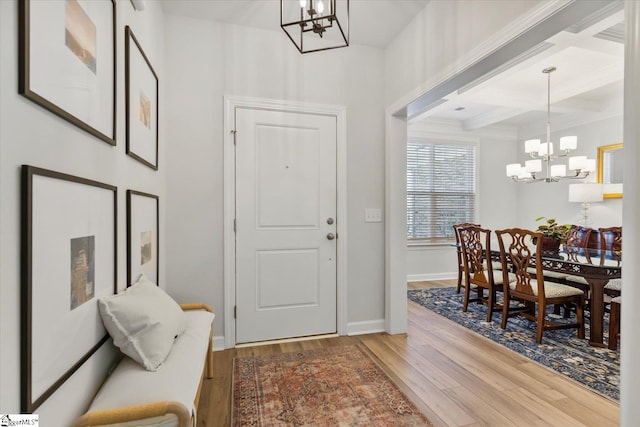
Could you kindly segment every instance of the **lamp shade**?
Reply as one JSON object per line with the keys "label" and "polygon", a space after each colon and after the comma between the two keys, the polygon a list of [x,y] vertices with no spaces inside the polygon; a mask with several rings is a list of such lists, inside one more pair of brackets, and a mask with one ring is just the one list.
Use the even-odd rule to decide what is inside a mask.
{"label": "lamp shade", "polygon": [[587,157],[585,156],[575,156],[569,158],[569,169],[572,170],[581,170],[586,168],[587,164]]}
{"label": "lamp shade", "polygon": [[573,150],[577,148],[577,136],[565,136],[560,138],[560,150]]}
{"label": "lamp shade", "polygon": [[551,177],[555,178],[562,177],[566,176],[566,165],[562,164],[557,164],[559,165],[551,165],[550,172]]}
{"label": "lamp shade", "polygon": [[540,139],[531,139],[525,141],[525,153],[527,153],[538,152],[540,147]]}
{"label": "lamp shade", "polygon": [[603,201],[603,191],[602,184],[594,183],[582,183],[578,184],[569,184],[569,202],[599,202]]}
{"label": "lamp shade", "polygon": [[510,164],[506,165],[506,173],[507,177],[518,176],[521,170],[522,166],[518,163],[519,164]]}
{"label": "lamp shade", "polygon": [[554,154],[553,143],[549,142],[548,143],[544,143],[540,144],[539,150],[538,153],[542,156],[550,155]]}

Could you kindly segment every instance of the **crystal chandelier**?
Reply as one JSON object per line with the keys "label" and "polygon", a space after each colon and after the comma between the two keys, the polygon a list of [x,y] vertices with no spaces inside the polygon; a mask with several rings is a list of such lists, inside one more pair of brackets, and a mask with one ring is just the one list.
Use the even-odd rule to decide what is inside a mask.
{"label": "crystal chandelier", "polygon": [[281,27],[300,52],[307,53],[349,46],[349,0],[280,0],[280,7]]}
{"label": "crystal chandelier", "polygon": [[[552,164],[554,160],[563,157],[567,157],[571,151],[577,148],[577,136],[565,136],[560,138],[559,143],[560,154],[554,155],[553,144],[551,140],[550,113],[550,81],[551,73],[555,71],[557,67],[547,67],[542,72],[548,75],[547,110],[547,123],[546,142],[542,142],[538,139],[525,140],[525,153],[530,154],[531,160],[526,160],[524,166],[518,163],[506,165],[506,174],[515,181],[528,183],[535,182],[557,182],[561,179],[583,179],[596,170],[595,159],[589,159],[585,156],[568,157],[568,169],[574,173],[567,175],[567,164]],[[546,176],[542,177],[538,175],[543,169],[543,160],[545,166]]]}

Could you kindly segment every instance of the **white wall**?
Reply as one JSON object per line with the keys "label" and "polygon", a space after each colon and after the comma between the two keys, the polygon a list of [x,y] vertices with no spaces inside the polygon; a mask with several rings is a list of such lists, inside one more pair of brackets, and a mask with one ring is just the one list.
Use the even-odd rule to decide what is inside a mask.
{"label": "white wall", "polygon": [[[516,154],[517,128],[493,126],[473,131],[464,131],[458,121],[430,120],[414,123],[408,126],[408,137],[425,138],[438,138],[451,141],[474,141],[477,145],[477,212],[476,221],[486,228],[493,230],[510,226],[516,222],[517,214],[517,188],[504,174],[504,165],[511,162]],[[407,256],[407,277],[409,281],[424,280],[434,280],[457,277],[457,260],[455,249],[446,243],[420,246],[409,246]]]}
{"label": "white wall", "polygon": [[223,95],[229,95],[347,106],[348,222],[348,323],[378,321],[384,318],[383,223],[364,223],[365,207],[383,207],[383,140],[384,136],[383,93],[383,52],[379,49],[357,46],[301,56],[283,32],[261,30],[189,18],[166,15],[166,47],[168,86],[168,157],[173,160],[168,166],[167,205],[167,274],[170,291],[180,300],[204,299],[217,313],[215,327],[217,343],[224,328],[223,295]]}
{"label": "white wall", "polygon": [[[117,2],[117,146],[111,146],[63,120],[18,94],[18,78],[17,1],[0,1],[0,141],[0,316],[0,407],[3,413],[20,413],[20,407],[20,260],[20,165],[28,164],[111,184],[118,186],[118,287],[123,290],[126,280],[126,189],[134,189],[160,195],[160,239],[164,234],[165,183],[167,160],[165,155],[164,108],[164,78],[163,19],[160,7],[151,1],[143,13],[135,13],[130,2]],[[159,171],[155,172],[125,154],[124,59],[124,25],[130,25],[158,74],[160,85],[160,136]],[[79,370],[36,410],[43,426],[67,426],[84,410],[117,354],[110,342],[101,347]],[[159,279],[164,282],[165,270],[162,266]],[[165,254],[161,249],[160,260],[165,259]]]}

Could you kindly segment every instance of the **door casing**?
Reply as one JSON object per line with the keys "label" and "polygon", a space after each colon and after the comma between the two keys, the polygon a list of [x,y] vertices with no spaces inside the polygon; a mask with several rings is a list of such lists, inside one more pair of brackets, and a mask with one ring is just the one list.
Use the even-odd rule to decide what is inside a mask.
{"label": "door casing", "polygon": [[332,116],[336,118],[336,164],[337,186],[337,270],[336,285],[337,331],[339,335],[345,335],[347,330],[347,197],[347,171],[346,158],[347,146],[346,107],[342,106],[314,104],[246,97],[224,96],[224,221],[224,314],[224,338],[225,348],[233,348],[236,344],[236,336],[234,312],[236,287],[235,278],[236,253],[234,225],[235,213],[235,151],[234,147],[235,135],[235,112],[237,108],[258,109]]}

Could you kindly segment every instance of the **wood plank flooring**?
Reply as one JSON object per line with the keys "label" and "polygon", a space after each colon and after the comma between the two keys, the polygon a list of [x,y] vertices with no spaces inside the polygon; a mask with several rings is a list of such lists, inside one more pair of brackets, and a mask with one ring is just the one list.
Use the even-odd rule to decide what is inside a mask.
{"label": "wood plank flooring", "polygon": [[[246,355],[279,353],[300,350],[361,343],[366,346],[385,370],[405,393],[436,426],[619,426],[619,405],[587,388],[478,335],[414,303],[409,301],[408,333],[404,335],[375,334],[349,337],[341,337],[223,350],[214,353],[214,378],[204,382],[198,413],[198,426],[221,427],[231,426],[232,358]],[[410,283],[409,289],[452,286],[453,280]]]}

